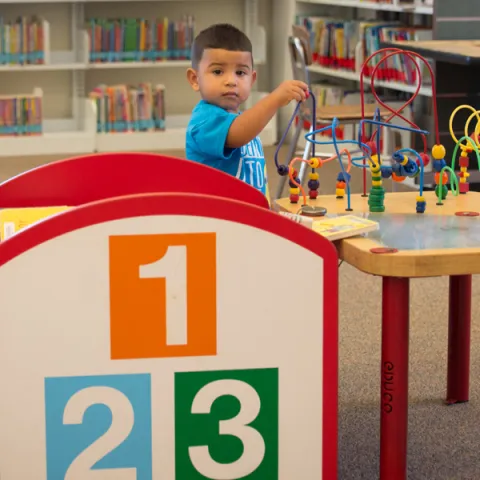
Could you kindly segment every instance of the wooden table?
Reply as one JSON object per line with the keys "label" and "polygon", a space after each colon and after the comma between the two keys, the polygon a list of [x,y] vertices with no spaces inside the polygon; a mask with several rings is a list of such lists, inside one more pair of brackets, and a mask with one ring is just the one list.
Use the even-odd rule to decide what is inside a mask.
{"label": "wooden table", "polygon": [[[449,276],[449,330],[447,388],[446,399],[448,404],[469,401],[469,391],[471,296],[472,274],[480,274],[480,193],[473,191],[455,198],[450,191],[442,206],[436,206],[437,200],[433,192],[424,192],[427,203],[426,212],[420,215],[415,212],[417,191],[385,194],[385,213],[368,214],[368,199],[359,195],[351,195],[351,212],[346,212],[347,199],[338,199],[334,196],[322,196],[307,203],[327,208],[327,215],[346,214],[365,215],[380,222],[380,230],[363,237],[356,237],[336,242],[340,258],[364,272],[382,277],[382,343],[381,366],[381,420],[380,479],[385,480],[405,480],[407,476],[408,377],[409,333],[409,278],[440,276]],[[276,209],[297,213],[301,204],[292,205],[287,197],[276,201]],[[476,212],[474,216],[456,215],[457,212]],[[374,253],[374,249],[385,246],[385,253]]]}

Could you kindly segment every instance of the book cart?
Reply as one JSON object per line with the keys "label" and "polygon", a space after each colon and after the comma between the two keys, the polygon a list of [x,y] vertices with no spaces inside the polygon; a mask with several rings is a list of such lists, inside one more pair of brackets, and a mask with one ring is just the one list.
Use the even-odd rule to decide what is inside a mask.
{"label": "book cart", "polygon": [[[31,225],[0,244],[0,284],[2,311],[0,326],[0,372],[3,387],[0,399],[0,476],[2,480],[72,480],[107,479],[123,480],[226,479],[337,479],[338,301],[337,252],[331,243],[314,232],[271,211],[263,195],[237,179],[193,162],[151,154],[98,154],[51,163],[0,184],[1,208],[68,206],[72,208]],[[313,296],[320,307],[313,316],[309,304],[284,295],[284,266],[278,257],[295,258],[295,266],[305,279],[301,294]]]}

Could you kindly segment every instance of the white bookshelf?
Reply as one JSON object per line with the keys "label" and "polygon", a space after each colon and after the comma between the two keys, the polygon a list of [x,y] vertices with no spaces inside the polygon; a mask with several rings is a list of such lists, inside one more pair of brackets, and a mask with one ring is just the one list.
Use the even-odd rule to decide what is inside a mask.
{"label": "white bookshelf", "polygon": [[[2,6],[0,14],[5,20],[13,20],[21,16],[37,16],[44,19],[45,45],[45,65],[0,65],[0,95],[21,94],[39,88],[43,91],[44,134],[40,136],[0,137],[0,157],[17,157],[35,155],[73,155],[98,151],[160,151],[184,148],[186,129],[190,112],[199,98],[191,89],[186,79],[186,70],[190,65],[189,61],[89,63],[88,36],[84,28],[87,18],[138,17],[146,18],[165,17],[176,19],[187,13],[194,15],[196,32],[214,23],[229,22],[245,30],[252,40],[259,80],[253,97],[257,98],[271,89],[267,60],[267,42],[271,11],[271,0],[132,0],[111,1],[107,0],[52,0],[46,1],[0,0]],[[96,105],[87,99],[88,93],[99,84],[137,84],[145,81],[166,86],[166,130],[162,132],[114,133],[110,134],[96,133]],[[273,145],[277,138],[275,118],[262,135],[265,145]]]}
{"label": "white bookshelf", "polygon": [[[351,19],[354,17],[360,19],[372,19],[377,11],[410,13],[416,15],[422,15],[432,16],[434,12],[434,7],[418,0],[408,3],[397,0],[391,3],[386,3],[358,0],[278,0],[277,8],[273,11],[273,23],[278,26],[273,32],[272,43],[277,46],[272,55],[272,75],[276,78],[291,78],[291,63],[287,46],[287,40],[291,32],[291,27],[295,20],[295,15],[318,12],[319,16],[329,16],[339,18]],[[354,82],[359,85],[361,64],[357,63],[355,71],[350,71],[325,67],[316,64],[309,67],[310,78],[313,82],[323,79],[334,78],[348,82]],[[412,93],[416,91],[417,85],[409,85],[398,82],[375,80],[375,86],[387,88],[393,91]],[[292,109],[287,109],[279,114],[277,119],[280,130],[285,129],[292,113]],[[430,86],[426,85],[420,88],[419,95],[426,97],[432,97]],[[365,86],[369,86],[370,78],[364,78]]]}

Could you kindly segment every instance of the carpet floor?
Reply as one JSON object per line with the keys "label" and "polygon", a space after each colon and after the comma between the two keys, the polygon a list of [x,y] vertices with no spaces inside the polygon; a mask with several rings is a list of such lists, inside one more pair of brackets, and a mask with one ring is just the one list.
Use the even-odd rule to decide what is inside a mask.
{"label": "carpet floor", "polygon": [[[446,387],[447,328],[448,314],[448,278],[412,279],[410,303],[411,312],[409,406],[408,480],[480,480],[480,462],[478,455],[480,436],[480,383],[480,326],[477,313],[480,306],[480,284],[474,277],[472,308],[471,399],[469,403],[447,407],[443,403]],[[340,346],[339,437],[339,480],[376,480],[379,476],[379,398],[381,314],[381,279],[363,273],[344,263],[340,268]],[[0,164],[0,181],[55,158],[40,157],[33,159],[3,160]],[[321,193],[333,194],[338,167],[332,162],[321,170]],[[273,162],[273,148],[266,148],[271,194],[275,193],[278,179]],[[352,192],[359,192],[361,188],[361,174],[357,169],[352,176]],[[183,152],[163,152],[182,157]]]}

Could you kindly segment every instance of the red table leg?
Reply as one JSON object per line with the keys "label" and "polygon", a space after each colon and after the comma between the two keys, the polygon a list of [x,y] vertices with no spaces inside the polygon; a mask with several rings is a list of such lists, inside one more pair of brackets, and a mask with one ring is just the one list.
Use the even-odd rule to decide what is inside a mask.
{"label": "red table leg", "polygon": [[407,441],[408,419],[408,366],[409,344],[409,278],[403,278],[383,277],[382,337],[381,384],[380,480],[405,480],[407,476]]}
{"label": "red table leg", "polygon": [[472,279],[471,275],[450,276],[449,283],[449,321],[448,344],[448,362],[447,385],[447,403],[450,404],[469,401],[469,395],[470,345],[471,315],[471,301]]}

